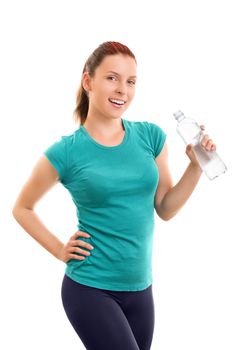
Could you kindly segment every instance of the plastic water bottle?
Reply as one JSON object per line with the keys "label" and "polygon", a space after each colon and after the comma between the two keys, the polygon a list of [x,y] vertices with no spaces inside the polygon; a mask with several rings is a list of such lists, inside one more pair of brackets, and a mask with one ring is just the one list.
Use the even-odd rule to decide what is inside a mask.
{"label": "plastic water bottle", "polygon": [[219,156],[215,151],[208,151],[203,148],[201,144],[201,141],[204,135],[204,134],[198,124],[194,119],[186,117],[180,110],[173,114],[177,122],[177,129],[176,129],[178,133],[186,144],[193,144],[193,149],[199,164],[201,168],[210,180],[214,179],[220,175],[226,172],[227,169],[226,166]]}

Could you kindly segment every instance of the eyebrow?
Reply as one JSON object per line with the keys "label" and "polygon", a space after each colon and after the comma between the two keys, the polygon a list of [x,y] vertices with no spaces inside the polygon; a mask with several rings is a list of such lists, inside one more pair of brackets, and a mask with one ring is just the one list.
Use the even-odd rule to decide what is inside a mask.
{"label": "eyebrow", "polygon": [[[118,76],[120,76],[120,74],[116,72],[112,71],[108,71],[107,73],[112,73]],[[129,78],[137,78],[137,76],[129,76]]]}

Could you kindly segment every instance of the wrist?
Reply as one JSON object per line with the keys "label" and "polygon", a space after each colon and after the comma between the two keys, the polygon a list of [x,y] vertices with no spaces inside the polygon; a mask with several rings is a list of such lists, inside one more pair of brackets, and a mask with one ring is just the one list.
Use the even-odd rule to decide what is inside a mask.
{"label": "wrist", "polygon": [[58,260],[62,260],[63,256],[62,252],[63,253],[64,244],[62,242],[58,241],[56,247],[53,248],[55,248],[54,250],[54,254],[53,254]]}
{"label": "wrist", "polygon": [[190,165],[190,167],[194,173],[198,174],[196,175],[200,175],[204,172],[203,171],[199,164],[197,163],[195,163],[191,161],[189,167]]}

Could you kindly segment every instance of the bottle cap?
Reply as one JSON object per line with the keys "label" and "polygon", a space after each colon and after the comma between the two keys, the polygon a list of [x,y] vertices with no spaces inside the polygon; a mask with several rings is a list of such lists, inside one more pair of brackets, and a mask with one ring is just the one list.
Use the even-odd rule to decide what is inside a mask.
{"label": "bottle cap", "polygon": [[175,113],[173,113],[174,116],[177,121],[181,116],[184,116],[183,112],[179,110]]}

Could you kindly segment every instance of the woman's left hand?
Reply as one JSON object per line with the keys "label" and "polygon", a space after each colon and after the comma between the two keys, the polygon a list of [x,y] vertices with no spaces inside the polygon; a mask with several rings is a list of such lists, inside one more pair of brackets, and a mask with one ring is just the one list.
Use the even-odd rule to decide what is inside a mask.
{"label": "woman's left hand", "polygon": [[[207,151],[214,151],[216,150],[216,146],[213,142],[213,140],[209,138],[209,135],[205,134],[202,139],[201,144],[204,150],[205,149]],[[198,166],[200,167],[194,152],[191,144],[188,144],[186,148],[186,153],[189,158],[191,161],[193,165]],[[205,128],[204,125],[200,125],[201,130],[204,131]]]}

